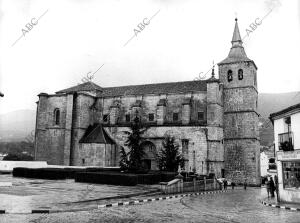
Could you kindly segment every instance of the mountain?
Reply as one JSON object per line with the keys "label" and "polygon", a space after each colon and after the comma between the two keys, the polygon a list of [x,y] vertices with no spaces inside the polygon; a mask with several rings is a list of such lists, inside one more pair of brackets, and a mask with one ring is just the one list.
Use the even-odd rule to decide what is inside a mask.
{"label": "mountain", "polygon": [[4,142],[4,141],[8,142],[9,141],[20,141],[25,139],[35,128],[35,120],[36,112],[33,110],[17,110],[15,111],[0,115],[0,141]]}
{"label": "mountain", "polygon": [[287,93],[260,93],[258,96],[258,113],[260,114],[260,118],[259,118],[261,123],[260,132],[260,141],[261,145],[267,146],[273,143],[274,139],[273,126],[270,120],[269,121],[269,116],[270,114],[281,110],[285,108],[295,104],[300,103],[300,92],[291,92]]}
{"label": "mountain", "polygon": [[[258,97],[258,112],[260,115],[260,131],[261,145],[269,146],[274,140],[273,131],[273,126],[269,119],[270,113],[276,112],[294,104],[300,103],[300,92],[292,92],[288,93],[260,93]],[[36,115],[34,110],[18,110],[10,113],[0,115],[0,141],[19,141],[25,139],[35,128],[35,121]]]}
{"label": "mountain", "polygon": [[300,103],[300,92],[290,92],[288,93],[261,93],[259,94],[258,107],[258,111],[263,118],[268,118],[270,114],[281,110],[285,108],[295,104]]}

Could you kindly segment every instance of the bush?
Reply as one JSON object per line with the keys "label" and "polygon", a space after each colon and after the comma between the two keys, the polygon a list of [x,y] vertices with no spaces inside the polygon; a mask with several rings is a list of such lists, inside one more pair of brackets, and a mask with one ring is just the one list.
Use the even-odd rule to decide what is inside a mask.
{"label": "bush", "polygon": [[82,182],[91,183],[104,184],[119,185],[130,186],[134,186],[138,184],[138,176],[134,174],[130,174],[111,172],[79,172],[75,174],[75,182]]}

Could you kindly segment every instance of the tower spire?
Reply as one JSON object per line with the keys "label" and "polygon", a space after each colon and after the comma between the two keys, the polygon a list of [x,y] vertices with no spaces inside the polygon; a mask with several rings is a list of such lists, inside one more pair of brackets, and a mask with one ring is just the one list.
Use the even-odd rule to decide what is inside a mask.
{"label": "tower spire", "polygon": [[212,74],[212,78],[216,78],[215,77],[214,69],[215,65],[213,60]]}
{"label": "tower spire", "polygon": [[235,19],[235,25],[233,35],[232,40],[231,42],[234,47],[234,45],[238,45],[242,46],[242,41],[239,30],[238,23],[237,21],[239,20],[236,18]]}
{"label": "tower spire", "polygon": [[243,46],[243,42],[241,37],[238,25],[238,20],[239,19],[235,18],[235,25],[231,43],[232,43],[232,46],[228,55],[227,58],[220,62],[219,65],[222,64],[233,63],[238,62],[242,62],[253,61],[248,58],[245,51]]}

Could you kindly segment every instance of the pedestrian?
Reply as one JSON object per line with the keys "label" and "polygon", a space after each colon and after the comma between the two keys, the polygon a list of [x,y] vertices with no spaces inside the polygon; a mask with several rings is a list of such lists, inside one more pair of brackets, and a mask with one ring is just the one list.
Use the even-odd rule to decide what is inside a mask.
{"label": "pedestrian", "polygon": [[268,197],[268,199],[270,194],[271,188],[270,181],[268,177],[266,181],[266,186]]}
{"label": "pedestrian", "polygon": [[278,179],[277,175],[274,176],[275,188],[277,200],[279,203],[279,191],[278,193],[279,190]]}
{"label": "pedestrian", "polygon": [[232,190],[234,190],[235,184],[234,182],[231,182]]}
{"label": "pedestrian", "polygon": [[270,177],[270,187],[271,197],[274,198],[275,196],[274,192],[275,190],[275,184],[272,177]]}
{"label": "pedestrian", "polygon": [[247,186],[247,180],[245,178],[244,185],[244,190],[246,190]]}
{"label": "pedestrian", "polygon": [[227,190],[227,187],[228,183],[226,179],[225,178],[223,182],[224,184],[224,190]]}

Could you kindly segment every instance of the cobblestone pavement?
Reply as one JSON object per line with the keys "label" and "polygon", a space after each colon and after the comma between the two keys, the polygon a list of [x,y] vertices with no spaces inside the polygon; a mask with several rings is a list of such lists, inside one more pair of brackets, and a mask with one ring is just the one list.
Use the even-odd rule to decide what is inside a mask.
{"label": "cobblestone pavement", "polygon": [[[0,175],[0,182],[12,182],[13,186],[9,187],[0,187],[0,210],[7,210],[16,212],[20,211],[36,209],[63,209],[65,208],[69,209],[73,207],[71,202],[74,202],[92,199],[102,199],[113,196],[119,196],[140,193],[151,190],[156,190],[153,188],[142,186],[129,187],[124,186],[102,185],[82,183],[75,183],[73,179],[65,180],[43,180],[37,179],[15,178],[10,175]],[[63,203],[69,203],[64,205]]]}
{"label": "cobblestone pavement", "polygon": [[0,223],[17,222],[56,222],[81,222],[85,223],[98,222],[210,222],[252,222],[256,223],[263,222],[269,223],[278,222],[300,222],[300,212],[295,212],[263,206],[259,201],[266,196],[265,188],[250,188],[245,191],[238,187],[236,190],[225,193],[204,195],[192,197],[187,197],[178,199],[159,201],[140,205],[108,208],[90,211],[73,212],[41,215],[40,214],[22,215],[0,215]]}

